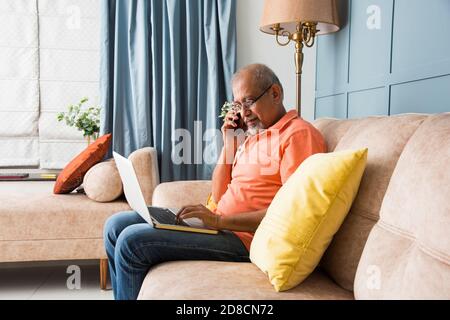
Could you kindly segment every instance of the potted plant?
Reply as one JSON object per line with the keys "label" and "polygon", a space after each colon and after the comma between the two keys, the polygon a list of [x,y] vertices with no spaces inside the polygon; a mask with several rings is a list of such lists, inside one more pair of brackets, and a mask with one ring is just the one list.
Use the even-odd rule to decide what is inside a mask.
{"label": "potted plant", "polygon": [[221,119],[222,117],[225,122],[225,117],[229,110],[233,108],[234,106],[233,102],[225,101],[221,109],[221,112],[219,116]]}
{"label": "potted plant", "polygon": [[65,121],[68,126],[74,127],[83,132],[83,136],[87,139],[88,146],[90,144],[91,140],[95,141],[98,137],[100,129],[100,106],[86,106],[85,104],[89,99],[86,97],[81,99],[79,103],[74,105],[68,105],[68,112],[61,112],[57,114],[57,120],[60,121],[66,120]]}

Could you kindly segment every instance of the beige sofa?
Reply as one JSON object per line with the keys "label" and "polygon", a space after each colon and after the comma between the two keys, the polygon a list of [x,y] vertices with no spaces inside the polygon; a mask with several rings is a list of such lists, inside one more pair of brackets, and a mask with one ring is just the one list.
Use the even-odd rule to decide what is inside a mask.
{"label": "beige sofa", "polygon": [[[365,147],[369,148],[368,164],[357,196],[349,214],[324,255],[319,266],[302,284],[286,292],[276,293],[263,273],[254,264],[201,261],[180,261],[163,263],[150,269],[139,294],[139,299],[398,299],[450,299],[450,113],[435,115],[408,114],[389,117],[371,117],[355,120],[322,119],[315,121],[315,125],[324,135],[330,151]],[[159,184],[153,194],[153,205],[177,207],[191,203],[204,202],[210,190],[210,181],[190,181]]]}
{"label": "beige sofa", "polygon": [[[436,115],[411,114],[388,117],[372,117],[356,120],[319,119],[313,123],[323,133],[330,151],[351,148],[369,147],[368,163],[359,192],[348,216],[324,256],[319,267],[300,285],[286,292],[276,293],[263,273],[254,264],[201,261],[181,261],[164,263],[150,269],[139,294],[139,299],[350,299],[431,298],[450,299],[450,144],[450,113]],[[106,218],[115,212],[130,209],[123,199],[108,203],[95,202],[80,194],[52,195],[53,182],[0,182],[0,262],[88,259],[102,259],[102,287],[106,286],[106,257],[103,246],[102,231]],[[155,151],[149,147],[136,151],[133,163],[148,203],[161,206],[179,207],[192,203],[203,203],[211,189],[210,181],[170,182],[157,185],[155,177],[157,171]]]}
{"label": "beige sofa", "polygon": [[[102,289],[106,289],[107,277],[107,259],[103,242],[103,226],[108,217],[118,211],[131,210],[123,196],[114,202],[102,203],[91,200],[86,195],[74,192],[66,195],[57,195],[53,194],[54,181],[0,181],[0,263],[13,262],[40,261],[73,260],[93,260],[98,259],[100,263],[100,285]],[[153,191],[159,180],[157,176],[156,153],[153,148],[143,148],[131,154],[129,158],[132,162],[139,179],[140,184],[147,202],[150,203]]]}

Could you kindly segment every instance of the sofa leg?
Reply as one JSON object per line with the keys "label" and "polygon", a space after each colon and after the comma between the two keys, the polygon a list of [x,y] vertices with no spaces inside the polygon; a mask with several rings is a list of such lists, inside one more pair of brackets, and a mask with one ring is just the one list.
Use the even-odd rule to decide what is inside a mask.
{"label": "sofa leg", "polygon": [[100,286],[101,290],[106,290],[107,281],[108,271],[108,259],[100,259]]}

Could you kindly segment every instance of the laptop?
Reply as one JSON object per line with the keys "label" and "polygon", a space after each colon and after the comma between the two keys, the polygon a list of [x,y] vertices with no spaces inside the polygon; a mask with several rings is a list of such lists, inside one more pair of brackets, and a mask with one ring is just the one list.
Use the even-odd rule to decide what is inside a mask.
{"label": "laptop", "polygon": [[200,219],[193,218],[184,220],[177,223],[176,218],[176,214],[172,209],[152,206],[148,207],[145,202],[137,177],[132,164],[130,160],[113,151],[113,156],[123,184],[124,193],[128,203],[132,209],[136,211],[144,220],[155,228],[162,229],[209,234],[217,234],[218,231],[205,227]]}

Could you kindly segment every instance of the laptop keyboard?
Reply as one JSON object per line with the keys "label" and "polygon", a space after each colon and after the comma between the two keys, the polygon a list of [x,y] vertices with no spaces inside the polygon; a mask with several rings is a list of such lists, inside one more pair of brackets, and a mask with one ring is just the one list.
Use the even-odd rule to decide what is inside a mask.
{"label": "laptop keyboard", "polygon": [[158,222],[162,224],[174,225],[189,226],[188,224],[181,220],[178,224],[176,221],[176,215],[174,214],[169,210],[165,208],[149,207],[149,211],[150,211],[152,217]]}

